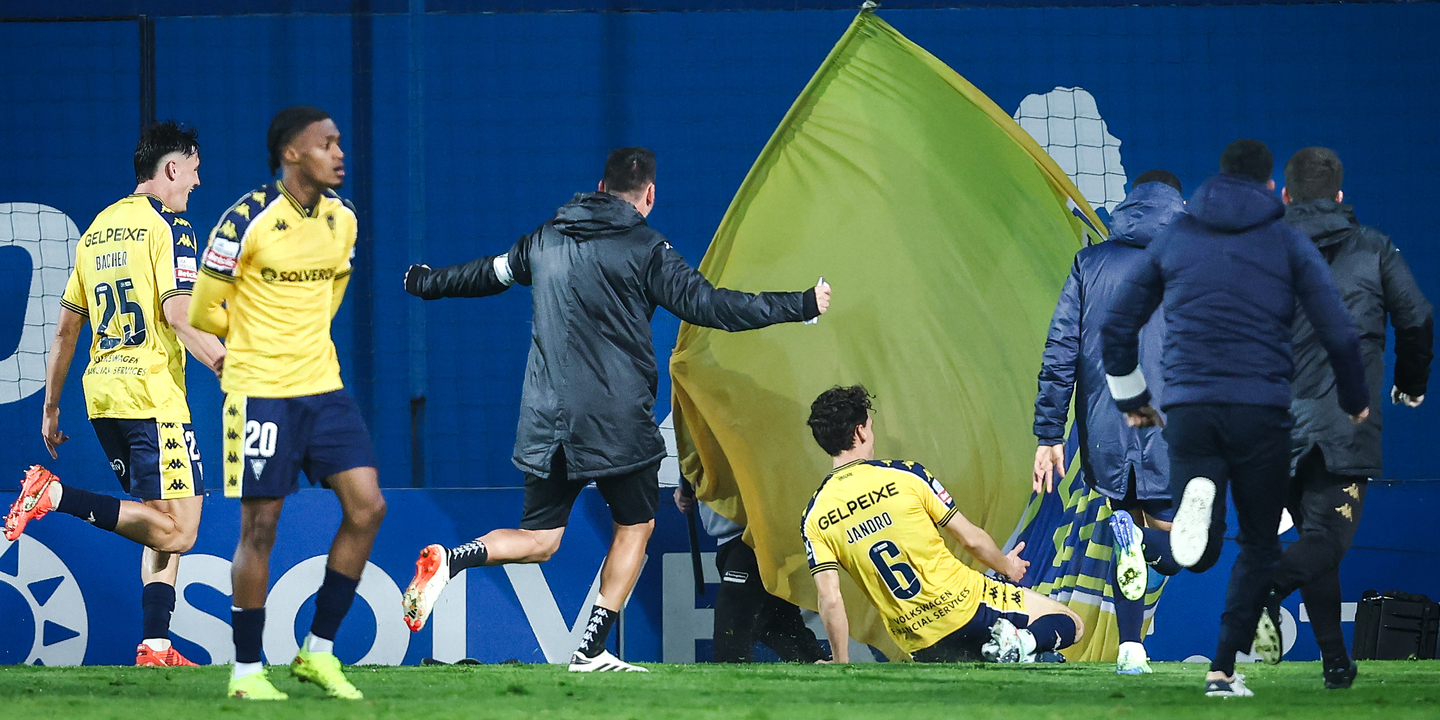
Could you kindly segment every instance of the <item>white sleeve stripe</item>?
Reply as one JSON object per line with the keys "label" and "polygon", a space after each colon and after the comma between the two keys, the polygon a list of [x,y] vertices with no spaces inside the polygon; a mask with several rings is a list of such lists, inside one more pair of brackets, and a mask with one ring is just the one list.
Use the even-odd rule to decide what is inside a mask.
{"label": "white sleeve stripe", "polygon": [[514,278],[508,260],[508,253],[496,256],[493,262],[493,268],[498,280],[507,287],[514,284]]}
{"label": "white sleeve stripe", "polygon": [[1113,398],[1118,401],[1122,401],[1137,397],[1147,389],[1145,378],[1138,364],[1136,368],[1130,374],[1123,376],[1106,375],[1107,384]]}

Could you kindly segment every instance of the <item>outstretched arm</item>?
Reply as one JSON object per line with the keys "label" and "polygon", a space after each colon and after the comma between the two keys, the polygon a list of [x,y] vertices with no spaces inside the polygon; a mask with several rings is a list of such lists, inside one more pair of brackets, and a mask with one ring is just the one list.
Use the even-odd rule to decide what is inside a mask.
{"label": "outstretched arm", "polygon": [[667,242],[656,246],[648,268],[647,287],[652,301],[689,323],[733,332],[759,328],[782,322],[799,322],[817,317],[829,308],[829,285],[818,285],[803,292],[765,292],[754,294],[714,287],[706,278],[693,268]]}
{"label": "outstretched arm", "polygon": [[404,282],[407,293],[428,300],[453,297],[484,297],[499,294],[514,284],[529,285],[531,281],[528,253],[530,244],[540,234],[538,229],[535,233],[520,238],[508,253],[482,257],[464,264],[433,269],[426,265],[412,265],[407,272]]}
{"label": "outstretched arm", "polygon": [[986,565],[1017,583],[1022,582],[1029,563],[1018,556],[1023,549],[1026,543],[1021,542],[1008,554],[1003,553],[992,538],[981,528],[973,524],[961,513],[956,511],[944,527],[959,541],[966,551]]}
{"label": "outstretched arm", "polygon": [[1434,357],[1433,346],[1433,308],[1420,290],[1407,264],[1396,247],[1387,242],[1380,263],[1385,309],[1395,330],[1395,348],[1396,358],[1392,398],[1413,407],[1418,406],[1426,393],[1431,363]]}
{"label": "outstretched arm", "polygon": [[832,568],[817,572],[813,575],[816,584],[818,596],[818,611],[831,646],[832,659],[836,663],[848,663],[849,626],[842,594],[840,588],[838,570]]}
{"label": "outstretched arm", "polygon": [[57,447],[70,439],[59,428],[59,402],[74,354],[80,332],[89,318],[62,305],[56,330],[47,359],[45,392],[42,421],[42,437],[52,458],[58,458]]}

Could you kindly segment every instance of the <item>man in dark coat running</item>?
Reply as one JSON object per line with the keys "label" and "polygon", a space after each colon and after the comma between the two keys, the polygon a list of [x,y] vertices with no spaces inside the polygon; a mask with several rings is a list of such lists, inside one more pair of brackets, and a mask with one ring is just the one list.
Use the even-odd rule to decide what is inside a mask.
{"label": "man in dark coat running", "polygon": [[1293,348],[1296,367],[1291,412],[1295,422],[1289,506],[1300,537],[1285,550],[1275,577],[1275,592],[1268,609],[1278,615],[1278,602],[1299,588],[1322,656],[1324,684],[1331,689],[1351,687],[1357,667],[1347,654],[1341,627],[1341,589],[1338,568],[1354,537],[1360,518],[1369,477],[1382,476],[1381,415],[1387,316],[1396,331],[1396,360],[1391,402],[1414,408],[1424,400],[1433,353],[1433,309],[1418,287],[1405,261],[1387,236],[1356,221],[1351,205],[1341,205],[1343,166],[1334,152],[1323,147],[1302,148],[1286,163],[1283,199],[1287,204],[1285,221],[1308,234],[1324,257],[1345,304],[1360,333],[1367,384],[1371,390],[1369,418],[1358,426],[1349,422],[1337,399],[1336,380],[1314,326],[1303,312],[1296,315]]}
{"label": "man in dark coat running", "polygon": [[[1116,670],[1120,674],[1151,673],[1142,635],[1149,564],[1165,575],[1174,575],[1181,569],[1170,556],[1168,535],[1174,514],[1170,490],[1168,449],[1158,427],[1130,428],[1109,393],[1102,358],[1102,328],[1109,308],[1128,274],[1147,257],[1145,248],[1185,212],[1178,178],[1165,170],[1151,170],[1137,177],[1129,194],[1113,213],[1109,240],[1078,251],[1053,315],[1038,381],[1034,428],[1038,443],[1032,487],[1036,493],[1052,491],[1055,477],[1064,475],[1065,426],[1072,399],[1076,395],[1075,424],[1083,480],[1106,497],[1112,512],[1109,522],[1114,538],[1114,601],[1119,641]],[[1140,331],[1140,364],[1146,374],[1159,380],[1165,319],[1158,307]],[[1158,381],[1150,389],[1155,399],[1163,396]]]}
{"label": "man in dark coat running", "polygon": [[658,375],[649,322],[657,305],[693,324],[735,332],[814,319],[827,310],[831,291],[825,283],[801,292],[752,294],[715,288],[645,222],[655,203],[655,157],[645,148],[621,148],[610,153],[598,193],[578,194],[535,231],[521,238],[508,252],[445,268],[411,266],[405,278],[406,291],[421,298],[482,297],[499,293],[516,283],[531,286],[534,320],[513,460],[526,477],[523,515],[518,529],[497,529],[454,549],[432,544],[421,551],[416,575],[403,597],[406,623],[416,632],[423,627],[440,592],[457,572],[473,566],[545,562],[558,550],[572,505],[585,485],[594,481],[611,511],[615,534],[601,572],[601,586],[579,648],[571,658],[570,671],[645,671],[605,651],[609,631],[639,576],[658,505],[658,466],[667,453],[654,415]]}
{"label": "man in dark coat running", "polygon": [[1147,248],[1147,261],[1130,274],[1116,299],[1103,331],[1106,379],[1118,407],[1136,427],[1160,423],[1138,361],[1138,333],[1162,301],[1167,325],[1163,354],[1164,404],[1173,496],[1181,498],[1170,536],[1173,555],[1181,565],[1202,573],[1218,560],[1224,537],[1227,487],[1235,503],[1240,551],[1232,570],[1215,654],[1206,681],[1206,695],[1221,697],[1254,695],[1234,672],[1236,653],[1252,646],[1267,662],[1278,662],[1283,647],[1277,628],[1256,632],[1280,553],[1277,531],[1289,481],[1291,380],[1294,374],[1290,334],[1298,303],[1310,319],[1334,369],[1339,407],[1356,422],[1364,421],[1369,403],[1358,337],[1321,255],[1305,235],[1282,221],[1284,206],[1273,194],[1273,156],[1262,142],[1243,138],[1230,144],[1221,156],[1221,173],[1207,180],[1190,199],[1185,214]]}

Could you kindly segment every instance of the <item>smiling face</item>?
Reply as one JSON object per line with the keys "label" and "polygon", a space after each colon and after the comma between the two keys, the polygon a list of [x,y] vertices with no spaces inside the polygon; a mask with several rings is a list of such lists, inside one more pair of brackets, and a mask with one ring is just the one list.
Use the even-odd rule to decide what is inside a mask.
{"label": "smiling face", "polygon": [[162,171],[172,184],[172,191],[168,198],[164,198],[167,206],[179,214],[188,210],[188,198],[193,189],[201,185],[198,170],[201,162],[198,151],[190,155],[175,153],[162,160]]}
{"label": "smiling face", "polygon": [[342,186],[345,174],[343,158],[344,154],[340,147],[340,133],[333,120],[328,118],[310,124],[290,142],[285,151],[285,160],[293,165],[302,181],[322,187],[335,188]]}

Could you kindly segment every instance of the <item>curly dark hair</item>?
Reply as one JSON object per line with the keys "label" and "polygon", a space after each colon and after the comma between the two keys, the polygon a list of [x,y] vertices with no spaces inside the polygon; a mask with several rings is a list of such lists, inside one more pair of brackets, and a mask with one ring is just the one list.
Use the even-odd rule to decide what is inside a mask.
{"label": "curly dark hair", "polygon": [[836,386],[820,394],[812,404],[808,424],[816,441],[825,452],[833,457],[854,447],[855,428],[866,425],[872,406],[872,396],[862,384],[847,387]]}

